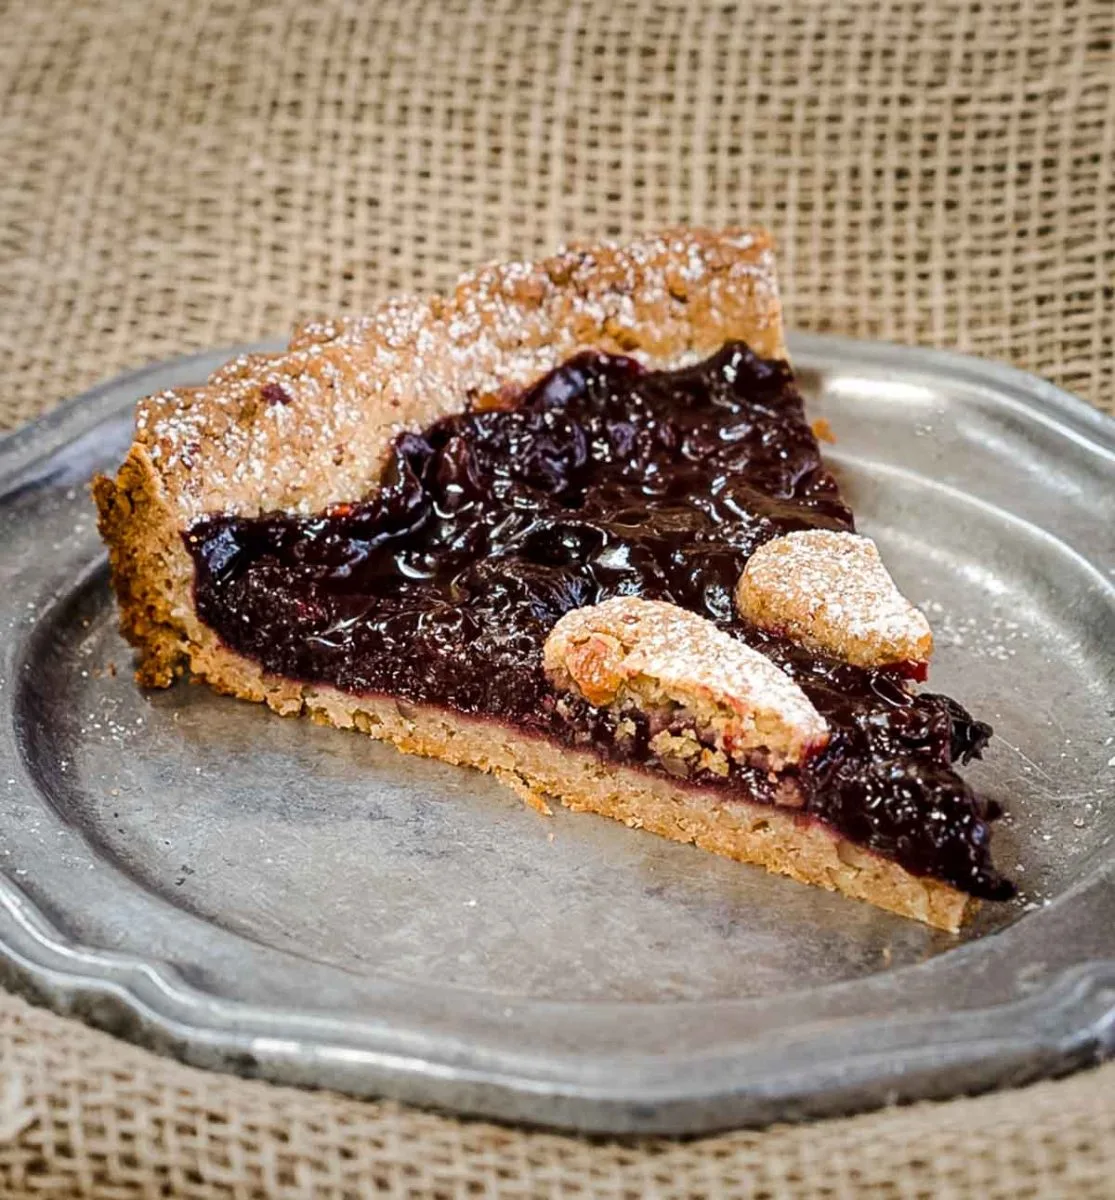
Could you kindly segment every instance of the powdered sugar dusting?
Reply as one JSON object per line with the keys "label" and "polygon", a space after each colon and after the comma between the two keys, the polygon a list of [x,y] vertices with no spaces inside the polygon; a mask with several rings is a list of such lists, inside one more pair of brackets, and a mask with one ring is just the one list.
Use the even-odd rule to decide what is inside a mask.
{"label": "powdered sugar dusting", "polygon": [[539,263],[517,261],[485,267],[461,278],[452,297],[397,297],[365,317],[310,322],[296,331],[289,350],[279,355],[240,356],[215,373],[206,387],[165,392],[142,403],[137,418],[137,439],[168,486],[184,524],[207,512],[317,511],[330,503],[361,497],[376,485],[389,444],[401,430],[418,428],[469,406],[497,406],[583,348],[630,354],[649,366],[673,367],[710,353],[731,337],[746,340],[762,355],[783,354],[773,258],[766,237],[759,232],[674,230],[619,246],[570,247]]}
{"label": "powdered sugar dusting", "polygon": [[810,647],[862,666],[927,662],[932,650],[932,633],[924,615],[904,598],[888,573],[872,539],[845,532],[810,530],[794,532],[766,543],[749,559],[737,588],[737,606],[742,616],[762,628],[782,632]]}
{"label": "powdered sugar dusting", "polygon": [[1018,651],[1030,637],[1030,632],[1022,623],[1006,614],[985,612],[977,616],[961,616],[948,611],[941,603],[930,599],[921,604],[922,609],[931,615],[934,624],[935,638],[940,648],[953,647],[962,648],[966,655],[1005,663],[1015,657]]}
{"label": "powdered sugar dusting", "polygon": [[803,692],[773,661],[716,627],[711,621],[673,604],[630,597],[619,597],[567,613],[555,626],[544,648],[544,667],[558,686],[585,696],[590,702],[607,704],[624,697],[637,701],[650,685],[673,702],[683,705],[702,727],[715,729],[722,748],[728,751],[765,749],[775,767],[797,762],[826,742],[829,727]]}

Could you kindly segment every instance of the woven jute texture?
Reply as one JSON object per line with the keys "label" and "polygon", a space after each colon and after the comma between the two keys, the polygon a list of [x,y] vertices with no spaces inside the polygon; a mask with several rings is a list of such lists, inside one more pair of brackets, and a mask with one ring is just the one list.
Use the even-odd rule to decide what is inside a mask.
{"label": "woven jute texture", "polygon": [[[0,425],[13,425],[125,367],[196,348],[278,334],[301,315],[364,308],[389,291],[442,286],[473,261],[526,254],[580,235],[624,235],[669,221],[762,220],[778,234],[790,325],[953,347],[1016,362],[1111,409],[1115,400],[1115,9],[1114,0],[598,0],[567,3],[241,0],[0,0]],[[1115,1195],[1115,1066],[1018,1091],[830,1122],[679,1143],[592,1143],[205,1075],[0,995],[0,1196],[350,1197],[379,1192],[412,1196],[1095,1197]]]}

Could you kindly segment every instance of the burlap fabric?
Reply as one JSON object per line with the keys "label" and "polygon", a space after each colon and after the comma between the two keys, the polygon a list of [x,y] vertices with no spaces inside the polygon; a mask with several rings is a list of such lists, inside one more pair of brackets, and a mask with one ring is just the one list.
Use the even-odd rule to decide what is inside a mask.
{"label": "burlap fabric", "polygon": [[[303,313],[363,308],[390,289],[438,286],[476,259],[524,254],[581,234],[625,234],[670,220],[762,219],[778,232],[791,324],[954,347],[1018,362],[1110,408],[1115,398],[1115,7],[1111,0],[821,0],[416,3],[172,0],[84,3],[7,0],[0,8],[0,424],[12,425],[124,367],[194,348],[275,334]],[[595,1144],[205,1075],[0,996],[0,1194],[7,1196],[202,1197],[424,1195],[990,1197],[1115,1195],[1115,1067],[992,1097],[687,1143]]]}

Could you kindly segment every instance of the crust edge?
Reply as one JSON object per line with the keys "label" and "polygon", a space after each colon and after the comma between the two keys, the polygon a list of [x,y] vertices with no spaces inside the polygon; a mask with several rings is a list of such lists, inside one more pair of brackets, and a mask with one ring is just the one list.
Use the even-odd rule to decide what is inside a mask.
{"label": "crust edge", "polygon": [[571,247],[541,261],[495,264],[464,275],[450,296],[399,296],[364,317],[303,324],[281,354],[241,356],[222,367],[201,387],[169,389],[139,403],[133,449],[142,449],[181,530],[203,515],[219,512],[248,516],[279,510],[312,513],[334,503],[360,500],[378,483],[393,439],[403,430],[418,430],[467,407],[497,407],[576,353],[589,349],[633,355],[650,367],[669,367],[712,352],[728,340],[741,339],[764,357],[786,357],[772,243],[763,230],[732,228],[720,231],[669,229],[627,243]]}
{"label": "crust edge", "polygon": [[916,876],[896,864],[856,845],[821,823],[793,811],[736,798],[724,805],[716,794],[603,760],[590,752],[571,750],[518,732],[503,725],[425,705],[411,705],[388,697],[351,695],[334,688],[269,677],[255,664],[220,645],[206,630],[205,645],[196,647],[192,656],[192,675],[223,693],[263,703],[282,716],[306,715],[318,723],[360,731],[405,753],[434,758],[494,775],[543,813],[552,799],[575,811],[590,812],[681,842],[855,899],[949,932],[956,932],[979,904],[975,899],[938,880]]}

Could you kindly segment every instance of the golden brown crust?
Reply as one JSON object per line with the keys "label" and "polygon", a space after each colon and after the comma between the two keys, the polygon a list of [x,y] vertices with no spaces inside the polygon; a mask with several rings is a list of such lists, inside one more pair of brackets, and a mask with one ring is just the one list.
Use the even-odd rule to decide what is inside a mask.
{"label": "golden brown crust", "polygon": [[239,357],[215,373],[205,387],[169,390],[139,404],[133,455],[142,455],[184,528],[204,513],[225,512],[247,515],[286,509],[309,512],[364,496],[377,482],[390,441],[403,429],[420,429],[469,405],[498,405],[583,348],[631,354],[656,367],[710,353],[729,339],[741,339],[768,358],[785,356],[771,242],[762,231],[672,230],[618,247],[607,245],[569,249],[538,263],[510,263],[487,267],[462,278],[452,296],[402,297],[389,301],[368,317],[303,325],[282,354]]}
{"label": "golden brown crust", "polygon": [[[609,707],[621,712],[635,709],[662,720],[664,728],[654,740],[665,737],[672,751],[683,750],[682,759],[697,761],[703,743],[732,759],[761,762],[775,770],[800,762],[823,747],[828,739],[828,726],[801,689],[772,660],[717,628],[710,620],[672,604],[624,596],[567,612],[552,629],[544,646],[543,665],[552,683],[561,691],[579,695],[596,707]],[[693,728],[691,739],[671,737],[664,729],[678,721]]]}
{"label": "golden brown crust", "polygon": [[765,357],[785,357],[770,241],[761,231],[672,231],[618,247],[578,247],[541,262],[488,267],[462,279],[453,297],[402,298],[366,318],[303,326],[282,355],[242,357],[220,369],[204,387],[166,392],[140,403],[134,442],[118,475],[94,483],[100,528],[108,547],[123,632],[139,651],[138,681],[164,687],[187,668],[218,690],[341,726],[354,726],[403,749],[494,772],[535,803],[552,794],[571,807],[589,810],[855,897],[946,929],[955,929],[973,905],[969,898],[939,882],[914,877],[895,864],[867,853],[799,814],[734,800],[729,804],[671,780],[616,766],[459,715],[265,677],[257,666],[223,647],[193,611],[193,566],[180,535],[197,517],[213,512],[314,511],[365,495],[377,484],[389,441],[402,429],[419,428],[469,405],[499,405],[580,348],[632,353],[650,366],[670,366],[712,352],[728,339],[744,340]]}
{"label": "golden brown crust", "polygon": [[109,561],[120,614],[121,633],[138,649],[136,679],[143,686],[166,687],[183,671],[192,646],[201,635],[202,628],[192,605],[193,565],[182,542],[173,509],[142,448],[133,447],[114,480],[101,475],[92,484],[100,532],[109,549]]}
{"label": "golden brown crust", "polygon": [[865,668],[902,664],[924,666],[932,655],[933,641],[928,621],[899,591],[871,539],[850,532],[813,529],[792,532],[765,543],[748,559],[734,593],[738,613],[759,628],[783,634],[810,649]]}
{"label": "golden brown crust", "polygon": [[827,826],[793,810],[732,798],[603,760],[591,753],[574,751],[493,723],[424,705],[413,705],[380,696],[353,696],[333,688],[268,677],[255,664],[227,650],[206,629],[192,659],[193,673],[222,691],[265,703],[283,716],[304,714],[321,723],[356,729],[407,752],[440,759],[494,774],[540,811],[548,811],[547,800],[555,800],[576,811],[593,812],[657,834],[849,896],[944,930],[956,931],[976,906],[976,901],[940,881],[914,876],[898,865],[849,842]]}

